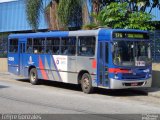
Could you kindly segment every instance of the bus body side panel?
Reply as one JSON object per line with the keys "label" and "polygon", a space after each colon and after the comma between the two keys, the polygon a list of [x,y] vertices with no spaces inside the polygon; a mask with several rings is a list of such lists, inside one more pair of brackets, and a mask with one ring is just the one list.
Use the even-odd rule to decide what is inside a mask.
{"label": "bus body side panel", "polygon": [[[29,70],[28,72],[29,68],[30,67],[32,67],[30,66],[37,68],[38,66],[38,55],[34,54],[24,54],[24,59],[23,57],[24,62],[23,60],[24,70],[24,76],[27,77],[28,77],[29,73],[28,74]],[[39,73],[38,75],[40,76]]]}
{"label": "bus body side panel", "polygon": [[14,54],[12,53],[8,53],[8,72],[15,74],[15,75],[19,75],[19,54],[18,53]]}
{"label": "bus body side panel", "polygon": [[[39,80],[40,79],[49,80],[62,82],[67,83],[72,83],[77,84],[77,74],[71,70],[71,66],[69,65],[73,64],[69,62],[69,58],[68,56],[56,55],[39,54],[35,55],[31,54],[26,54],[25,58],[26,60],[25,64],[25,68],[27,68],[25,73],[29,73],[28,72],[28,68],[31,66],[35,66],[37,70]],[[26,77],[27,74],[25,74]],[[75,65],[74,67],[76,68]]]}
{"label": "bus body side panel", "polygon": [[95,87],[97,87],[96,74],[97,69],[96,68],[96,57],[87,57],[77,56],[77,67],[76,65],[78,73],[80,73],[82,71],[90,72],[88,73],[91,75],[92,81],[92,85]]}
{"label": "bus body side panel", "polygon": [[76,56],[72,56],[58,55],[53,55],[54,67],[56,74],[58,77],[59,81],[61,81],[67,83],[71,83],[75,84],[79,83],[77,81],[76,64]]}
{"label": "bus body side panel", "polygon": [[77,74],[73,71],[77,70],[72,68],[76,68],[74,63],[70,61],[70,56],[58,55],[40,55],[39,58],[39,64],[38,68],[39,66],[38,72],[40,76],[41,74],[41,79],[57,81],[67,83],[72,83],[76,84],[78,83],[76,79],[77,79]]}

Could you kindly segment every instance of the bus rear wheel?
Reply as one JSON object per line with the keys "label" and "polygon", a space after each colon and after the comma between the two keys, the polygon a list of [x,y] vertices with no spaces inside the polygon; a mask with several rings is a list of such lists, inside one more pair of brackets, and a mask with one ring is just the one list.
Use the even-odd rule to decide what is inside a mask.
{"label": "bus rear wheel", "polygon": [[30,77],[29,75],[30,79],[30,83],[34,85],[37,85],[39,82],[36,68],[32,68],[30,71]]}
{"label": "bus rear wheel", "polygon": [[93,92],[92,81],[91,82],[91,77],[88,73],[84,73],[82,76],[81,83],[81,87],[83,92],[89,94]]}

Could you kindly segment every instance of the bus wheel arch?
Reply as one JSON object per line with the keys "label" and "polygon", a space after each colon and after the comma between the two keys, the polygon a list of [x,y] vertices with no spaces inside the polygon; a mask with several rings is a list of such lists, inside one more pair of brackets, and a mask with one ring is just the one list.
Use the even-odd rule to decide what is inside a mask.
{"label": "bus wheel arch", "polygon": [[83,74],[88,73],[89,73],[89,72],[85,70],[81,70],[78,75],[78,84],[81,84],[81,81]]}
{"label": "bus wheel arch", "polygon": [[33,66],[30,66],[28,70],[28,76],[30,76],[30,70],[37,67]]}
{"label": "bus wheel arch", "polygon": [[32,85],[36,85],[39,84],[38,75],[37,70],[35,66],[30,66],[28,71],[29,73],[29,78],[30,82]]}
{"label": "bus wheel arch", "polygon": [[88,94],[93,92],[92,79],[90,73],[87,71],[83,70],[79,72],[78,77],[78,83],[82,85],[81,86],[83,92]]}

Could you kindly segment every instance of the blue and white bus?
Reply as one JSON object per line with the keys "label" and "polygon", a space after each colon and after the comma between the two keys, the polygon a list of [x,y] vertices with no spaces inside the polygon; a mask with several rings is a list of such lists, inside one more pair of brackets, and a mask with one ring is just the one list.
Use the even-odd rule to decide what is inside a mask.
{"label": "blue and white bus", "polygon": [[8,68],[9,72],[29,78],[31,83],[35,85],[39,83],[39,79],[55,81],[64,82],[64,83],[81,84],[82,89],[84,93],[91,93],[94,87],[99,87],[109,89],[118,89],[131,88],[146,87],[150,87],[152,82],[152,76],[151,72],[152,68],[151,61],[151,49],[149,35],[147,31],[134,30],[122,29],[106,29],[102,29],[92,30],[68,31],[61,31],[36,33],[20,34],[13,34],[9,36],[8,43]]}

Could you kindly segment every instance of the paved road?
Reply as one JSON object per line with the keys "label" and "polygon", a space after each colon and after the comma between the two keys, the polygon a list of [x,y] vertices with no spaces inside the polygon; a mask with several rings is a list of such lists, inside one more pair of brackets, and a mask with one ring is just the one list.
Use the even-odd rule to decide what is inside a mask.
{"label": "paved road", "polygon": [[[150,97],[144,94],[140,93],[136,91],[126,90],[118,90],[114,91],[101,89],[96,89],[96,92],[93,94],[84,94],[79,87],[75,85],[65,84],[54,82],[45,81],[43,84],[36,86],[31,85],[28,80],[6,73],[0,73],[0,113],[18,113],[22,114],[29,113],[35,113],[56,114],[142,114],[153,113],[157,114],[160,113],[160,101],[158,98]],[[106,116],[111,119],[121,120],[125,116],[121,117],[116,117],[111,115]],[[94,115],[89,118],[96,118]],[[130,115],[127,116],[126,120]],[[134,119],[133,117],[130,118]]]}

